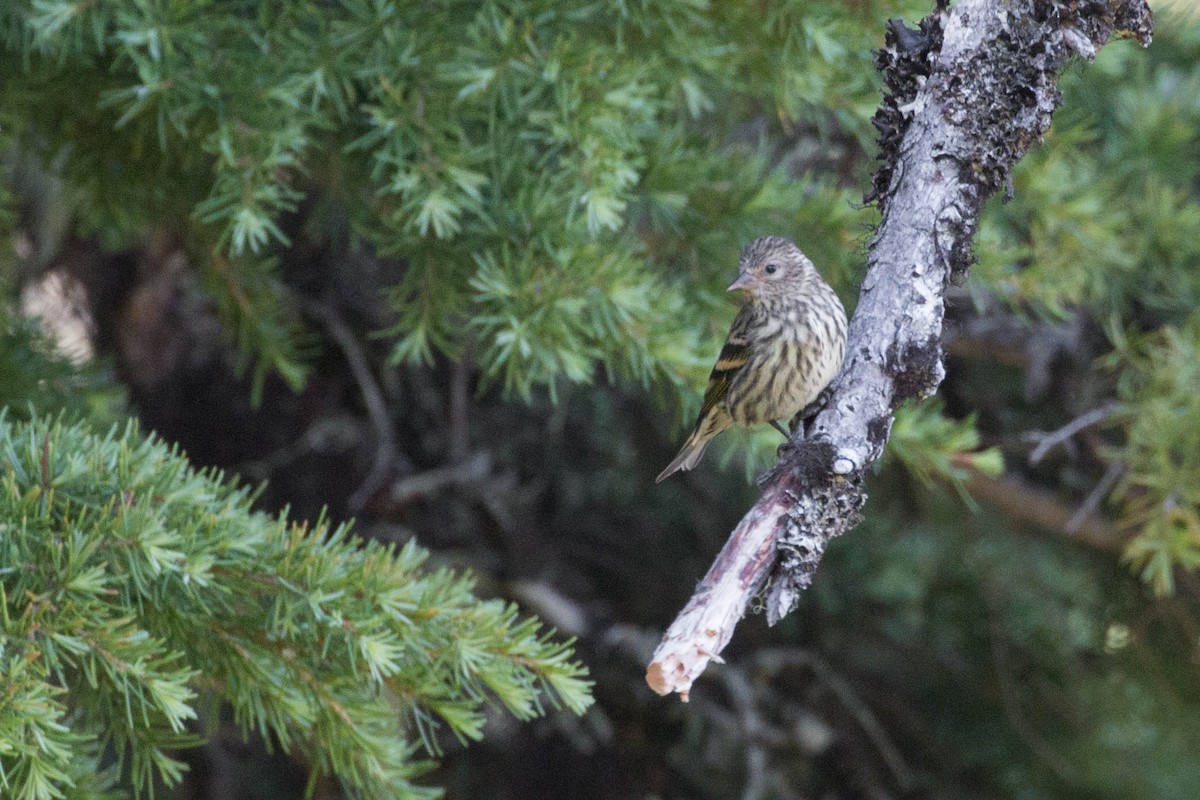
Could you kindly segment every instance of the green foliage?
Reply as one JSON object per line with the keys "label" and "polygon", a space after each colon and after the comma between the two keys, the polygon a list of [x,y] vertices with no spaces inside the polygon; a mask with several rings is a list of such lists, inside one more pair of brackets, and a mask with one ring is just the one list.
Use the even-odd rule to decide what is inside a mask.
{"label": "green foliage", "polygon": [[[352,247],[404,262],[389,297],[393,366],[470,355],[483,378],[477,435],[530,492],[521,511],[566,540],[563,570],[615,619],[655,627],[683,597],[749,496],[746,485],[702,474],[648,493],[653,418],[625,386],[648,386],[687,425],[735,307],[722,296],[741,244],[767,231],[795,237],[851,307],[873,211],[859,207],[878,89],[870,64],[886,18],[924,15],[931,4],[892,0],[743,3],[508,0],[422,4],[387,1],[14,0],[0,4],[0,148],[18,163],[36,158],[62,179],[76,230],[116,249],[164,234],[180,237],[258,386],[271,371],[297,386],[305,379],[306,340],[277,266],[289,266],[290,213],[310,198],[353,225]],[[1107,554],[1094,556],[944,495],[972,467],[997,472],[1001,445],[1020,470],[1019,432],[1061,424],[1094,395],[1121,401],[1096,462],[1030,468],[1021,476],[1058,501],[1080,502],[1111,463],[1125,474],[1106,507],[1133,538],[1125,555],[1161,593],[1200,560],[1199,271],[1200,27],[1165,14],[1149,52],[1116,42],[1062,80],[1065,103],[1046,142],[1017,168],[1012,202],[988,206],[972,280],[1030,318],[1096,318],[1113,349],[1076,396],[1020,401],[1019,363],[951,375],[953,420],[937,403],[900,408],[862,530],[832,545],[798,626],[823,617],[806,641],[852,677],[935,796],[1196,796],[1194,631],[1169,623]],[[28,325],[6,322],[0,350],[0,399],[13,407],[0,429],[0,623],[0,795],[96,798],[178,777],[177,750],[208,736],[201,704],[216,699],[233,707],[237,722],[366,797],[423,794],[415,782],[446,732],[477,739],[489,702],[525,719],[556,702],[580,711],[588,690],[569,652],[503,604],[476,601],[468,579],[424,567],[419,549],[351,545],[344,530],[302,529],[248,511],[249,496],[128,431],[97,437],[82,427],[27,420],[31,408],[87,414],[94,386],[54,357]],[[780,436],[767,427],[724,434],[716,447],[756,470],[773,458]],[[496,402],[491,386],[533,402],[530,416]],[[851,721],[836,753],[853,758],[863,731]],[[787,760],[818,773],[791,745],[798,715],[785,728]],[[744,769],[746,738],[721,719],[739,746],[723,750]],[[576,397],[585,412],[549,408],[544,398]],[[654,546],[621,549],[632,531]],[[610,386],[579,391],[602,375]]]}
{"label": "green foliage", "polygon": [[974,275],[1024,312],[1063,318],[1081,311],[1098,319],[1114,348],[1102,363],[1118,385],[1124,441],[1110,448],[1105,457],[1124,466],[1124,478],[1111,498],[1124,529],[1134,536],[1125,554],[1159,593],[1172,591],[1174,568],[1196,569],[1200,562],[1200,469],[1195,453],[1200,440],[1200,408],[1196,404],[1197,309],[1200,298],[1200,210],[1200,101],[1200,28],[1180,10],[1161,15],[1155,45],[1146,52],[1127,42],[1104,48],[1093,65],[1063,78],[1064,102],[1045,146],[1034,151],[1017,167],[1013,202],[993,205],[984,219],[977,249],[981,262]]}
{"label": "green foliage", "polygon": [[1116,495],[1121,501],[1122,522],[1134,535],[1125,555],[1160,594],[1174,591],[1174,566],[1194,571],[1200,564],[1200,314],[1194,314],[1182,328],[1168,327],[1142,345],[1139,352],[1125,352],[1131,367],[1123,376],[1121,392],[1128,428],[1126,441],[1119,454],[1127,471]]}
{"label": "green foliage", "polygon": [[993,446],[979,451],[981,440],[972,417],[962,420],[951,419],[942,414],[941,404],[935,401],[904,405],[897,410],[888,444],[887,455],[896,457],[907,470],[928,487],[936,480],[948,481],[966,498],[963,482],[969,477],[969,469],[975,469],[991,476],[1003,472],[1003,460],[999,449]]}
{"label": "green foliage", "polygon": [[1194,133],[1200,124],[1200,28],[1168,13],[1160,25],[1167,30],[1147,52],[1126,41],[1103,49],[1092,66],[1063,76],[1064,101],[1045,146],[1035,150],[1017,166],[1012,202],[993,205],[981,231],[979,278],[997,287],[1007,298],[1061,315],[1074,305],[1094,308],[1106,323],[1124,324],[1146,314],[1156,321],[1180,320],[1200,303],[1200,280],[1192,266],[1200,256],[1200,210],[1194,186],[1200,170],[1200,145]]}
{"label": "green foliage", "polygon": [[109,386],[97,365],[77,366],[56,351],[52,342],[39,331],[35,322],[25,319],[0,304],[0,409],[7,409],[8,418],[27,419],[34,409],[50,409],[74,417],[89,416],[97,420],[115,420],[119,394]]}
{"label": "green foliage", "polygon": [[258,405],[268,373],[273,369],[294,391],[300,391],[308,374],[302,356],[307,336],[290,309],[279,301],[285,290],[276,277],[274,260],[258,261],[243,257],[226,258],[219,254],[213,254],[210,269],[205,272],[207,288],[218,301],[218,311],[225,321],[238,356],[237,368],[251,371],[252,401]]}
{"label": "green foliage", "polygon": [[[184,767],[172,751],[201,742],[195,705],[208,695],[228,701],[243,731],[255,730],[287,752],[305,752],[317,771],[336,774],[350,794],[367,798],[428,795],[412,781],[427,765],[415,759],[414,733],[436,753],[435,731],[443,725],[461,738],[480,738],[484,705],[495,701],[523,720],[541,713],[547,703],[580,712],[590,703],[588,684],[565,643],[553,641],[510,605],[476,600],[470,577],[422,567],[427,554],[410,542],[402,548],[351,541],[345,527],[298,526],[248,510],[250,495],[213,474],[195,472],[179,454],[128,427],[100,437],[81,424],[66,426],[39,418],[27,423],[0,418],[0,611],[0,658],[8,687],[0,701],[0,784],[6,797],[33,800],[55,797],[100,797],[123,769],[140,792],[177,781]],[[120,769],[94,772],[96,757],[110,748],[120,758]]]}
{"label": "green foliage", "polygon": [[[519,395],[559,381],[589,382],[602,364],[605,374],[690,394],[697,363],[711,359],[711,341],[695,317],[713,308],[736,263],[738,246],[767,230],[785,234],[818,251],[829,247],[807,223],[816,216],[849,218],[826,204],[847,202],[828,177],[795,183],[769,160],[765,135],[750,132],[745,122],[759,117],[773,134],[811,127],[820,137],[849,136],[851,145],[867,146],[876,91],[871,52],[882,22],[904,8],[900,2],[774,4],[765,15],[758,7],[677,0],[649,3],[513,0],[426,5],[368,0],[323,5],[306,2],[250,3],[24,0],[0,8],[0,104],[20,146],[51,158],[74,189],[80,221],[114,244],[162,227],[184,232],[242,352],[253,354],[258,379],[270,368],[297,384],[304,373],[294,325],[269,292],[269,254],[288,244],[279,220],[306,192],[331,190],[364,237],[382,253],[404,257],[409,269],[390,295],[397,314],[394,358],[428,360],[436,350],[455,355],[471,343],[485,374]],[[863,229],[842,226],[832,241],[852,246]]]}
{"label": "green foliage", "polygon": [[[482,312],[470,319],[482,341],[491,343],[481,353],[485,379],[501,376],[505,390],[516,390],[528,400],[534,385],[548,385],[553,399],[556,380],[561,376],[572,382],[589,381],[594,362],[602,358],[611,380],[623,374],[646,384],[675,377],[665,369],[668,364],[686,365],[695,348],[686,329],[652,323],[655,313],[669,313],[669,319],[681,319],[684,310],[678,297],[668,294],[674,305],[667,309],[654,309],[654,299],[664,293],[661,283],[635,266],[626,253],[600,254],[592,244],[580,252],[557,253],[554,261],[539,264],[528,250],[518,258],[505,249],[499,262],[480,255],[477,274],[470,280]],[[589,259],[594,265],[590,273],[570,268],[572,260]],[[550,340],[566,345],[555,352],[539,344]],[[597,284],[609,287],[606,292],[597,288]]]}
{"label": "green foliage", "polygon": [[924,775],[936,796],[1057,798],[1100,797],[1154,800],[1192,798],[1200,789],[1200,773],[1190,755],[1200,738],[1193,664],[1194,637],[1188,633],[1195,604],[1156,610],[1145,602],[1136,580],[1111,559],[1092,557],[1064,537],[1036,535],[991,512],[966,510],[953,497],[926,495],[919,513],[892,471],[877,484],[868,521],[855,532],[855,542],[830,548],[801,616],[821,615],[814,627],[822,646],[865,690],[877,689],[875,708],[899,730],[914,731],[925,748],[907,762]]}

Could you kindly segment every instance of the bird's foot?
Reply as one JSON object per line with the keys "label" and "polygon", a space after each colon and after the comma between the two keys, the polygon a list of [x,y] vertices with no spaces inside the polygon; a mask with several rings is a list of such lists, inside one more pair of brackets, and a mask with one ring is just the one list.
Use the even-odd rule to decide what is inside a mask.
{"label": "bird's foot", "polygon": [[756,485],[763,487],[776,477],[781,463],[786,460],[799,448],[789,441],[779,445],[777,449],[777,457],[779,460],[775,465],[758,476],[755,480]]}
{"label": "bird's foot", "polygon": [[789,425],[792,434],[801,429],[805,437],[808,435],[811,423],[817,414],[826,407],[832,394],[831,387],[826,387],[819,395],[792,418]]}

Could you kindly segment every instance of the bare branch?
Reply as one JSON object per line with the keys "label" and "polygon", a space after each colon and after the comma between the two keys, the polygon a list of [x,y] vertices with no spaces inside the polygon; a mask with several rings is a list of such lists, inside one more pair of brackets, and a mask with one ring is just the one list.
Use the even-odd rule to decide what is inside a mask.
{"label": "bare branch", "polygon": [[760,740],[760,729],[765,727],[758,713],[754,690],[750,682],[742,671],[728,668],[721,671],[720,675],[727,689],[731,704],[736,711],[743,739],[746,761],[746,779],[741,800],[759,800],[767,794],[766,778],[767,774],[767,752]]}
{"label": "bare branch", "polygon": [[916,786],[916,779],[912,770],[905,762],[896,744],[892,741],[883,725],[868,705],[858,694],[846,678],[837,673],[825,660],[810,652],[798,649],[769,649],[759,652],[755,657],[755,665],[764,671],[772,673],[782,672],[785,667],[805,667],[811,670],[833,693],[845,709],[850,713],[873,744],[890,771],[893,779],[903,792],[908,792]]}
{"label": "bare branch", "polygon": [[1069,5],[1035,0],[961,0],[948,10],[942,5],[914,31],[897,22],[890,23],[878,61],[890,91],[875,119],[884,158],[869,198],[879,203],[883,218],[869,249],[868,269],[850,327],[846,363],[835,382],[832,397],[809,430],[792,436],[792,448],[775,468],[761,498],[742,520],[686,607],[666,633],[647,670],[647,681],[658,693],[679,692],[683,698],[709,661],[718,657],[754,595],[767,586],[767,620],[773,624],[790,611],[811,579],[829,540],[857,524],[865,498],[863,480],[867,469],[881,454],[890,433],[893,410],[902,402],[931,395],[944,377],[942,337],[945,285],[963,280],[971,260],[971,242],[982,202],[1005,184],[1012,167],[1044,133],[1060,97],[1054,82],[1074,54],[1089,58],[1116,32],[1150,43],[1151,13],[1144,0],[1087,0]]}
{"label": "bare branch", "polygon": [[[974,498],[993,505],[1014,520],[1029,523],[1038,528],[1063,534],[1077,541],[1104,551],[1119,551],[1126,544],[1126,539],[1117,528],[1095,512],[1086,500],[1078,509],[1074,509],[1060,500],[1054,493],[1032,486],[1017,478],[1009,476],[994,477],[971,469],[966,484],[967,492]],[[1106,494],[1111,484],[1102,492]]]}
{"label": "bare branch", "polygon": [[396,434],[383,394],[373,374],[365,353],[352,332],[335,309],[319,302],[306,300],[302,303],[305,310],[319,319],[344,355],[362,395],[371,423],[376,435],[376,451],[371,470],[368,475],[348,500],[348,506],[352,512],[359,512],[386,481],[397,459]]}
{"label": "bare branch", "polygon": [[1101,503],[1124,474],[1126,466],[1123,461],[1115,461],[1110,463],[1101,479],[1084,500],[1065,526],[1068,534],[1075,535],[1096,516]]}
{"label": "bare branch", "polygon": [[1030,465],[1037,465],[1054,447],[1067,441],[1077,433],[1112,416],[1116,409],[1116,404],[1110,402],[1083,414],[1057,430],[1050,432],[1033,431],[1025,435],[1026,440],[1038,442],[1036,446],[1030,454],[1028,460]]}
{"label": "bare branch", "polygon": [[480,452],[460,462],[444,467],[436,468],[396,481],[390,490],[387,500],[388,508],[394,509],[439,493],[449,487],[480,482],[492,472],[492,463],[490,455],[485,452]]}

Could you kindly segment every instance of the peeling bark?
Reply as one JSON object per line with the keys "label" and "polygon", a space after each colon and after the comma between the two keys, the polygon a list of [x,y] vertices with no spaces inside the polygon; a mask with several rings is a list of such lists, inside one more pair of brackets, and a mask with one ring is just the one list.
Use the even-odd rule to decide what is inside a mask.
{"label": "peeling bark", "polygon": [[1015,163],[1042,137],[1061,98],[1056,86],[1057,76],[1074,55],[1089,59],[1115,34],[1151,42],[1151,11],[1143,0],[1086,0],[1060,4],[1049,0],[961,0],[950,8],[943,3],[913,31],[893,19],[877,60],[889,90],[875,118],[883,159],[866,200],[878,203],[883,218],[869,247],[868,270],[850,327],[846,362],[834,383],[830,401],[805,433],[794,435],[787,452],[765,480],[764,494],[738,525],[694,595],[665,634],[647,670],[647,683],[662,695],[675,690],[686,701],[692,683],[727,644],[752,598],[766,587],[766,612],[772,625],[789,612],[812,579],[828,541],[858,524],[866,497],[863,485],[866,470],[882,453],[890,432],[893,411],[901,402],[933,394],[944,376],[942,338],[945,286],[963,281],[971,261],[971,243],[982,202],[1005,184]]}

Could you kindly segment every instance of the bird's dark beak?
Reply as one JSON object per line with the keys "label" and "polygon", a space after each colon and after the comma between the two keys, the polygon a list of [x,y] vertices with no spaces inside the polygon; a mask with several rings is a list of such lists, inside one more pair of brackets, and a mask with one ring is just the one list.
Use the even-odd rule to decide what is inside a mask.
{"label": "bird's dark beak", "polygon": [[748,290],[753,279],[751,273],[747,272],[741,272],[736,280],[728,287],[727,291],[732,291],[739,290],[746,291]]}

